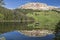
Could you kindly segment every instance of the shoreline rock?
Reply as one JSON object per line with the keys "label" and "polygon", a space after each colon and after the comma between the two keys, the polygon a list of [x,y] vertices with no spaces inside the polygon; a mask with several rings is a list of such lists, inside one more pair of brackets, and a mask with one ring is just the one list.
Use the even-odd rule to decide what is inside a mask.
{"label": "shoreline rock", "polygon": [[34,37],[38,37],[45,36],[51,34],[53,34],[53,31],[45,30],[21,30],[17,32],[20,32],[25,35],[28,36],[29,36],[32,37],[30,36]]}

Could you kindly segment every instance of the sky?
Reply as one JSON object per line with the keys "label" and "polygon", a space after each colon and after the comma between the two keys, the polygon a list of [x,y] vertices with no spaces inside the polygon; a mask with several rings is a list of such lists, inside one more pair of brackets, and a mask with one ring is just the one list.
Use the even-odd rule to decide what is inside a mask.
{"label": "sky", "polygon": [[60,7],[60,0],[4,0],[4,1],[6,5],[5,6],[6,8],[13,9],[18,7],[29,2],[35,2],[46,3],[48,5]]}

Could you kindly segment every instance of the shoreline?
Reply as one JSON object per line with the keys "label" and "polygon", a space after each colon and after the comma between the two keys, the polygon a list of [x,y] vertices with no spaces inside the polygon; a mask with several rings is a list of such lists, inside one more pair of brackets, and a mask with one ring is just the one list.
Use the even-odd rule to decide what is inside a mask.
{"label": "shoreline", "polygon": [[40,37],[44,36],[55,33],[53,31],[45,30],[21,30],[19,31],[18,29],[18,32],[20,32],[25,35],[27,36],[34,37]]}

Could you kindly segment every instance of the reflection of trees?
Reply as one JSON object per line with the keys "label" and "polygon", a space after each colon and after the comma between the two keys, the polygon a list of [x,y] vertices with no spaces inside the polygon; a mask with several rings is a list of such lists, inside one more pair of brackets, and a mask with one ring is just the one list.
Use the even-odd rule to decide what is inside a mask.
{"label": "reflection of trees", "polygon": [[55,33],[55,37],[56,35],[55,40],[60,40],[60,21],[59,21],[56,26]]}

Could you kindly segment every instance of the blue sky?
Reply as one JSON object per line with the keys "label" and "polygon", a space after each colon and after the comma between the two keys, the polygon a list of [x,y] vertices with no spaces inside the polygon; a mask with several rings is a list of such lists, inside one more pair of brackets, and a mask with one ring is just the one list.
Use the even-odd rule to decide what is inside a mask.
{"label": "blue sky", "polygon": [[4,0],[5,4],[6,4],[5,7],[8,8],[13,9],[18,7],[26,3],[31,2],[36,2],[45,3],[49,5],[56,6],[60,7],[60,0]]}

